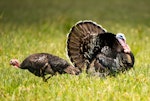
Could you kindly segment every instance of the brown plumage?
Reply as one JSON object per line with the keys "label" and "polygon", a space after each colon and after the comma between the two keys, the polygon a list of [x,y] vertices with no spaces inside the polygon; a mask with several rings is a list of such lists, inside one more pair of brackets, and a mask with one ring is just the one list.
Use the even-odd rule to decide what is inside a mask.
{"label": "brown plumage", "polygon": [[82,21],[80,22],[79,22],[75,25],[72,28],[69,34],[68,33],[67,48],[68,55],[72,63],[81,70],[87,70],[87,72],[91,72],[91,70],[97,73],[100,73],[109,74],[113,72],[125,71],[126,70],[134,66],[134,56],[130,50],[129,46],[126,44],[126,40],[124,35],[120,33],[116,35],[108,32],[106,32],[106,30],[99,25],[91,21]]}
{"label": "brown plumage", "polygon": [[71,60],[71,61],[75,66],[81,68],[79,69],[84,68],[84,63],[85,65],[86,61],[89,61],[89,57],[91,59],[93,55],[93,51],[92,49],[96,47],[94,45],[96,41],[95,40],[99,32],[100,33],[104,33],[105,31],[104,29],[92,22],[80,22],[78,23],[74,26],[72,28],[69,34],[68,33],[67,48],[68,55]]}
{"label": "brown plumage", "polygon": [[[47,81],[47,79],[51,78],[49,77],[55,75],[57,73],[61,74],[66,73],[74,75],[78,75],[80,73],[79,69],[72,66],[65,60],[61,58],[60,58],[57,56],[51,55],[53,54],[43,53],[35,53],[37,54],[33,54],[29,56],[20,64],[18,60],[16,59],[12,59],[10,62],[10,64],[17,67],[21,69],[27,69],[32,73],[37,76],[42,77],[44,81]],[[51,75],[47,78],[45,78],[45,74],[46,75],[49,74]]]}

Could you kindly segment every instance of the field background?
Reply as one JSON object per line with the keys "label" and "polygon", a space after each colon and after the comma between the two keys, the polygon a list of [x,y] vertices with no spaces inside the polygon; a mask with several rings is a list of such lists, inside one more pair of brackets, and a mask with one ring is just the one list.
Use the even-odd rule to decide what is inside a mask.
{"label": "field background", "polygon": [[[0,101],[150,101],[150,41],[150,0],[0,0]],[[58,75],[53,77],[49,79],[48,83],[44,83],[41,78],[35,76],[27,71],[19,69],[12,68],[9,64],[10,58],[17,58],[21,61],[30,54],[40,52],[47,52],[61,57],[69,61],[66,55],[66,50],[65,52],[66,44],[67,34],[72,26],[80,20],[92,20],[100,24],[110,32],[116,33],[119,32],[125,33],[127,40],[127,42],[130,46],[135,56],[135,61],[134,69],[127,72],[128,73],[120,74],[116,77],[107,77],[106,79],[102,79],[97,77],[87,77],[85,73],[79,76],[62,75]]]}

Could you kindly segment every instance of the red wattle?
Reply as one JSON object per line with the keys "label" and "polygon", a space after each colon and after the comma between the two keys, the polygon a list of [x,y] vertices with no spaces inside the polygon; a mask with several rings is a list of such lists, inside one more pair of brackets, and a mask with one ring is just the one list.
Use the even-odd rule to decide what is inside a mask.
{"label": "red wattle", "polygon": [[125,53],[130,53],[130,47],[126,44],[124,40],[118,39],[118,40],[123,48]]}

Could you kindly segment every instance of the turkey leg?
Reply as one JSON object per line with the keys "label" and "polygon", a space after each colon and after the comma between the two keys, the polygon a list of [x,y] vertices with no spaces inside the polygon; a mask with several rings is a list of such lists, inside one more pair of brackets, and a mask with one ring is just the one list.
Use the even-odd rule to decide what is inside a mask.
{"label": "turkey leg", "polygon": [[[43,81],[47,82],[48,79],[53,75],[54,75],[54,73],[51,67],[47,62],[40,70],[40,72],[43,78]],[[45,72],[46,73],[52,74],[50,76],[46,78],[45,76]]]}

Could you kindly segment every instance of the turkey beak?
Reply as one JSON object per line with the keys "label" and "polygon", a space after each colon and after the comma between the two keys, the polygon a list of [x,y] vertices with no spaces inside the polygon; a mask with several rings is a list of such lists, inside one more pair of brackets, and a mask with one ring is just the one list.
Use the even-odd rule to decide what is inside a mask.
{"label": "turkey beak", "polygon": [[124,39],[123,38],[121,39],[124,44],[126,43]]}
{"label": "turkey beak", "polygon": [[126,40],[123,38],[120,39],[125,43],[126,43]]}

